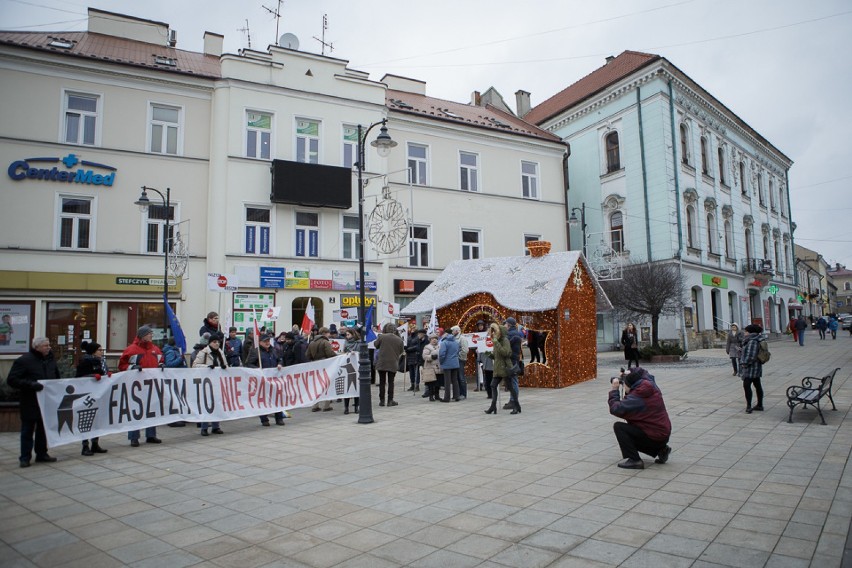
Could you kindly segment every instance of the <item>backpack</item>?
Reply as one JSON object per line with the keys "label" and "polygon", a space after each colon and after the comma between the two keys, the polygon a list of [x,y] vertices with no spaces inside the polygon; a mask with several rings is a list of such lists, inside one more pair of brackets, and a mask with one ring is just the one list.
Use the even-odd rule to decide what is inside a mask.
{"label": "backpack", "polygon": [[761,364],[765,364],[771,359],[771,354],[768,348],[768,345],[766,340],[761,339],[759,342],[759,346],[758,351],[756,358]]}

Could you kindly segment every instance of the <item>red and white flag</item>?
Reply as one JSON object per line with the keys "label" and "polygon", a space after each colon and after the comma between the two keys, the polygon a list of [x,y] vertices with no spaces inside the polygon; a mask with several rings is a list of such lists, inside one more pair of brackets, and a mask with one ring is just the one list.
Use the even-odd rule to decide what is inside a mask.
{"label": "red and white flag", "polygon": [[312,328],[315,323],[315,312],[310,299],[309,300],[302,322],[301,329],[303,334],[309,334]]}
{"label": "red and white flag", "polygon": [[260,332],[258,324],[259,319],[257,313],[253,308],[253,313],[254,319],[253,317],[254,331],[254,342],[257,347],[259,343]]}

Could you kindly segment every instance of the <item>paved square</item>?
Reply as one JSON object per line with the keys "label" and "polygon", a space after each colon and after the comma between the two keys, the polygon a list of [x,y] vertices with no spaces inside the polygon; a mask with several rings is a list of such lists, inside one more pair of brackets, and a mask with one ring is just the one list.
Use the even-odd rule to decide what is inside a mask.
{"label": "paved square", "polygon": [[[836,341],[821,341],[812,333],[803,348],[786,339],[770,343],[773,358],[764,371],[765,411],[746,415],[742,386],[720,350],[696,351],[684,365],[647,365],[661,387],[673,424],[670,463],[658,466],[649,458],[643,471],[618,470],[619,453],[606,403],[608,379],[621,365],[620,353],[599,354],[599,380],[559,390],[522,389],[522,415],[485,415],[486,396],[470,388],[468,400],[452,404],[429,403],[397,377],[399,407],[374,407],[375,424],[361,425],[337,403],[333,414],[296,410],[285,428],[262,428],[256,418],[224,423],[225,436],[200,437],[197,428],[159,428],[164,444],[130,448],[123,434],[101,439],[109,454],[83,458],[76,443],[50,450],[59,462],[18,469],[18,434],[0,433],[0,565],[53,567],[236,566],[240,567],[545,566],[840,566],[852,516],[852,428],[849,421],[852,337],[842,333]],[[828,426],[821,425],[815,410],[797,410],[788,425],[785,389],[807,375],[823,375],[840,366],[833,392],[838,411],[824,410]]]}

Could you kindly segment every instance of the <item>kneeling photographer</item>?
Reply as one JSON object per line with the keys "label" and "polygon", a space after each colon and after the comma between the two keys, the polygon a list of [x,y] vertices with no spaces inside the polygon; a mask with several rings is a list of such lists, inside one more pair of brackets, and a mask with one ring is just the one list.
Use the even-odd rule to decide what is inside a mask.
{"label": "kneeling photographer", "polygon": [[[665,464],[672,449],[667,445],[671,432],[671,424],[662,395],[653,378],[646,370],[636,367],[625,375],[622,368],[622,377],[614,377],[611,382],[611,389],[608,396],[608,401],[611,414],[626,420],[626,422],[616,422],[613,426],[624,460],[618,463],[618,467],[628,469],[644,469],[645,465],[638,452],[656,457],[655,463]],[[622,383],[624,388],[623,397],[620,391]]]}

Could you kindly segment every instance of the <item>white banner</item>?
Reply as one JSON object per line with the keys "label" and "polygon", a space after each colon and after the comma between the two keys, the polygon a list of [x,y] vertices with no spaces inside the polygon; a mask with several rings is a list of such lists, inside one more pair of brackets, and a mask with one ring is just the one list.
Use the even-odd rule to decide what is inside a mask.
{"label": "white banner", "polygon": [[180,420],[195,422],[225,421],[314,405],[318,401],[359,396],[357,352],[328,359],[281,368],[255,369],[237,367],[225,369],[177,368],[132,370],[116,373],[98,380],[93,377],[41,381],[45,388],[37,394],[49,445],[53,447],[89,438],[165,424]]}
{"label": "white banner", "polygon": [[239,286],[239,280],[236,275],[213,273],[207,273],[207,282],[208,290],[222,293],[227,292],[234,292],[238,290]]}
{"label": "white banner", "polygon": [[281,307],[269,307],[262,311],[261,321],[276,321],[280,318]]}
{"label": "white banner", "polygon": [[475,333],[463,334],[463,336],[467,338],[469,347],[470,349],[476,348],[478,353],[489,352],[493,351],[493,343],[491,339],[487,337],[487,332],[473,332]]}

